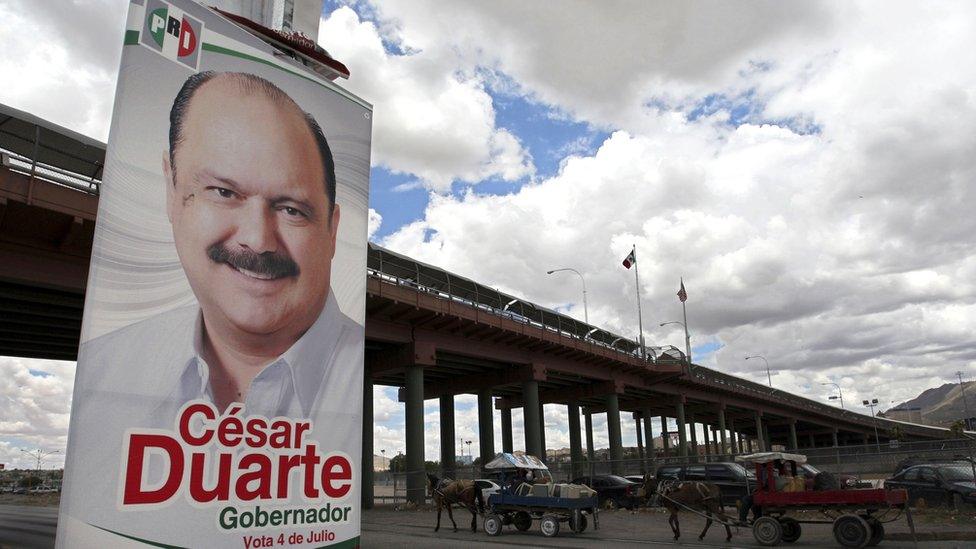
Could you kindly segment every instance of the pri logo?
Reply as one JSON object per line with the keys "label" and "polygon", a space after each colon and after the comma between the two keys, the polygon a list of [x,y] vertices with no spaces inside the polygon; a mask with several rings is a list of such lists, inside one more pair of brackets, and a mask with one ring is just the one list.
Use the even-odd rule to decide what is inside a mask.
{"label": "pri logo", "polygon": [[202,22],[187,15],[177,8],[161,0],[148,0],[146,4],[145,17],[140,38],[140,43],[170,59],[181,63],[194,70],[197,70],[203,27]]}

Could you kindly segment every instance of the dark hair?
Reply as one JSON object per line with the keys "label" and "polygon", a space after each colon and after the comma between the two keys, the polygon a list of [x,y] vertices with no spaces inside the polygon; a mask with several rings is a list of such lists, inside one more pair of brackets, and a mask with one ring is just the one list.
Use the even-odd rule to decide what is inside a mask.
{"label": "dark hair", "polygon": [[[312,115],[302,110],[292,98],[270,81],[252,74],[239,72],[224,72],[204,71],[190,76],[183,84],[174,101],[170,112],[169,147],[170,164],[175,185],[176,173],[175,155],[177,146],[181,144],[184,138],[183,131],[184,118],[194,94],[206,83],[216,78],[231,78],[245,94],[262,93],[276,103],[286,103],[292,105],[302,114],[308,128],[314,137],[322,162],[325,179],[325,189],[330,205],[335,206],[336,185],[334,160],[327,140],[320,126]],[[329,215],[331,220],[331,209]]]}

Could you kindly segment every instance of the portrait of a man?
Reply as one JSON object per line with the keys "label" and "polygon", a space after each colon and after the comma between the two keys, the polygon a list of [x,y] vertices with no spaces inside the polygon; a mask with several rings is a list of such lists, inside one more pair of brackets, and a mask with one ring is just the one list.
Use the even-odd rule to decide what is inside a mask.
{"label": "portrait of a man", "polygon": [[340,218],[333,157],[322,128],[283,91],[268,80],[247,73],[201,72],[189,77],[176,96],[170,114],[168,145],[161,158],[166,190],[166,210],[179,260],[198,305],[177,308],[95,339],[83,345],[82,355],[100,365],[113,383],[137,388],[152,380],[144,390],[160,403],[153,417],[171,423],[178,407],[192,399],[207,399],[223,411],[231,402],[243,402],[248,415],[308,417],[326,389],[323,385],[336,361],[355,352],[345,347],[361,342],[362,328],[340,312],[329,286]]}

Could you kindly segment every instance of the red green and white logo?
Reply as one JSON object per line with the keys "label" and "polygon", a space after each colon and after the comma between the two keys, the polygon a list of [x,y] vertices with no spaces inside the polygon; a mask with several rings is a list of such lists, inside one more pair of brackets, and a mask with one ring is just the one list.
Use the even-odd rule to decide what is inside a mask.
{"label": "red green and white logo", "polygon": [[172,60],[183,64],[192,69],[197,70],[203,27],[202,22],[186,14],[181,10],[162,0],[147,0],[144,20],[140,38],[140,43]]}

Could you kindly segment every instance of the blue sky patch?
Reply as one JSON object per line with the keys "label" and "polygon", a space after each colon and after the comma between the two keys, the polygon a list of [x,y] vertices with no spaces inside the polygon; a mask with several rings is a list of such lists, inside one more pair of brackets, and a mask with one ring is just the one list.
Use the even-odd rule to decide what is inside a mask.
{"label": "blue sky patch", "polygon": [[29,369],[28,371],[32,376],[45,378],[50,376],[53,375],[49,373],[41,370],[33,369]]}
{"label": "blue sky patch", "polygon": [[370,207],[377,211],[382,217],[382,222],[378,231],[373,235],[373,240],[377,242],[393,233],[401,227],[414,221],[423,219],[424,213],[429,200],[429,192],[421,187],[405,190],[401,188],[416,182],[416,177],[404,174],[395,174],[381,166],[375,166],[371,168],[370,189]]}

